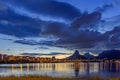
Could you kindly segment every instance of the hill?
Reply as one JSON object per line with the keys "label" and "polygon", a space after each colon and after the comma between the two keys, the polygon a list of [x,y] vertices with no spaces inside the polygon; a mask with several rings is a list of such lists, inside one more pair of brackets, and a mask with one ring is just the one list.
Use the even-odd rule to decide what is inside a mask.
{"label": "hill", "polygon": [[69,60],[76,60],[85,59],[87,58],[82,55],[80,55],[78,50],[77,50],[70,56],[66,58]]}
{"label": "hill", "polygon": [[106,50],[108,51],[103,51],[99,56],[98,58],[101,59],[105,58],[108,59],[120,59],[120,50]]}

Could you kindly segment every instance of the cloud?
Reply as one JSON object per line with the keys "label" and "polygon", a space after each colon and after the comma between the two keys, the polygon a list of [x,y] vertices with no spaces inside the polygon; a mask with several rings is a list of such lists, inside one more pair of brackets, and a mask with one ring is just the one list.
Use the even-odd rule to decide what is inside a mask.
{"label": "cloud", "polygon": [[12,39],[0,38],[0,39],[4,40],[13,41],[13,39]]}
{"label": "cloud", "polygon": [[118,0],[113,0],[113,3],[115,7],[120,7],[120,1]]}
{"label": "cloud", "polygon": [[118,16],[114,16],[109,18],[103,19],[105,20],[101,22],[101,24],[100,31],[104,33],[104,32],[113,30],[115,26],[119,26],[120,24],[120,15],[116,15]]}
{"label": "cloud", "polygon": [[42,25],[42,21],[40,20],[38,20],[31,18],[28,17],[23,15],[20,15],[14,12],[13,10],[9,9],[5,11],[1,11],[0,16],[1,17],[0,20],[1,21],[0,24],[0,33],[13,36],[18,37],[30,37],[31,36],[32,37],[39,36],[40,32],[41,32],[40,27]]}
{"label": "cloud", "polygon": [[70,27],[66,24],[64,23],[56,22],[52,22],[48,24],[41,27],[41,35],[54,35],[56,37],[68,37],[66,36],[70,35],[69,30]]}
{"label": "cloud", "polygon": [[44,46],[40,46],[40,47],[35,48],[35,50],[38,49],[45,49],[45,50],[50,48]]}
{"label": "cloud", "polygon": [[111,35],[117,33],[119,33],[120,29],[120,26],[115,26],[113,30],[109,31],[108,31],[104,34]]}
{"label": "cloud", "polygon": [[109,9],[114,7],[112,3],[110,4],[105,4],[101,6],[96,8],[95,10],[98,12],[102,12],[100,13],[107,11]]}
{"label": "cloud", "polygon": [[42,31],[42,35],[46,35],[48,36],[52,35],[58,38],[59,39],[55,42],[55,46],[60,47],[68,48],[69,49],[73,49],[88,48],[92,48],[96,46],[99,42],[103,42],[107,40],[108,39],[108,35],[104,34],[101,33],[96,30],[98,30],[98,26],[96,26],[100,23],[98,22],[101,22],[101,13],[97,12],[94,12],[90,13],[83,13],[83,15],[81,15],[81,17],[76,18],[69,26],[67,23],[67,25],[64,23],[53,22],[43,27],[44,28],[40,31]]}
{"label": "cloud", "polygon": [[78,28],[87,29],[94,29],[99,27],[96,27],[99,23],[101,20],[101,16],[102,14],[98,12],[93,12],[89,14],[87,12],[85,13],[81,16],[75,19],[72,23],[73,24],[71,24],[73,29],[80,29]]}
{"label": "cloud", "polygon": [[6,4],[0,1],[0,11],[6,11],[8,8]]}
{"label": "cloud", "polygon": [[72,20],[76,17],[80,16],[81,14],[79,10],[73,6],[67,3],[55,1],[56,0],[33,0],[35,1],[31,0],[8,0],[10,1],[6,0],[5,1],[9,4],[15,7],[23,8],[28,11],[32,11],[31,12],[39,14],[45,16],[56,17],[65,19],[70,20]]}
{"label": "cloud", "polygon": [[54,41],[41,41],[29,40],[24,39],[20,40],[17,40],[13,42],[16,43],[27,45],[33,46],[36,45],[42,45],[53,46],[54,45]]}
{"label": "cloud", "polygon": [[19,28],[16,28],[16,26],[11,26],[11,25],[8,26],[0,25],[0,33],[12,36],[19,37],[29,37],[27,36],[32,37],[39,36],[39,32],[41,31],[34,29],[36,28],[28,28],[28,26],[26,27],[17,26]]}
{"label": "cloud", "polygon": [[[98,46],[105,46],[106,48],[110,48],[110,46],[107,46],[111,35],[112,35],[117,32],[119,32],[119,29],[114,29],[110,31],[106,31],[106,33],[102,33],[98,31],[99,27],[98,26],[102,20],[101,19],[101,15],[103,15],[99,12],[94,12],[87,14],[84,13],[81,17],[80,17],[74,20],[71,25],[67,25],[62,23],[54,22],[49,24],[45,26],[44,25],[44,29],[42,31],[43,34],[41,35],[45,35],[49,36],[52,35],[58,38],[58,40],[56,41],[54,46],[61,47],[63,47],[67,49],[85,49],[94,48]],[[112,43],[111,41],[110,43]],[[100,45],[101,44],[103,45]],[[102,50],[102,47],[101,48]]]}
{"label": "cloud", "polygon": [[26,56],[40,56],[42,54],[38,53],[21,53],[21,55]]}
{"label": "cloud", "polygon": [[62,55],[66,55],[66,53],[58,52],[51,52],[50,54],[46,54],[38,53],[21,53],[21,55],[34,56],[45,56],[45,55],[49,56],[53,56],[61,54]]}
{"label": "cloud", "polygon": [[[103,20],[101,19],[102,15],[102,13],[111,7],[113,6],[109,4],[106,4],[101,7],[98,7],[97,9],[90,13],[86,12],[81,14],[79,10],[72,6],[66,3],[58,2],[54,0],[8,0],[4,0],[6,1],[14,7],[18,7],[19,8],[21,7],[25,9],[26,10],[31,11],[31,13],[35,13],[46,16],[51,16],[52,18],[57,17],[66,19],[71,20],[71,23],[67,23],[56,21],[44,21],[39,19],[41,18],[35,18],[29,17],[25,15],[20,14],[16,12],[15,11],[15,10],[8,6],[7,5],[8,8],[7,9],[3,8],[4,10],[1,9],[0,18],[0,33],[21,38],[13,41],[15,43],[26,45],[35,46],[35,45],[39,46],[44,45],[57,47],[61,47],[67,49],[77,49],[94,48],[97,46],[101,46],[100,43],[105,43],[101,45],[105,45],[108,48],[118,48],[120,43],[119,40],[120,40],[119,35],[120,37],[119,31],[120,31],[119,27],[117,27],[110,31],[106,31],[105,33],[101,33],[99,30],[99,25]],[[31,38],[38,37],[36,38],[45,37],[50,37],[48,36],[52,36],[57,40],[54,40],[56,41],[47,39],[41,41],[22,39],[27,37]]]}
{"label": "cloud", "polygon": [[[109,49],[110,48],[112,47],[115,48],[116,47],[118,47],[119,44],[116,43],[116,40],[119,41],[119,37],[120,35],[118,35],[119,33],[118,34],[119,30],[120,32],[119,27],[115,27],[114,29],[110,31],[106,31],[106,33],[102,33],[98,31],[98,29],[94,30],[90,30],[95,28],[93,27],[89,27],[90,24],[91,25],[92,22],[95,22],[94,24],[96,25],[101,21],[100,17],[96,23],[95,20],[94,20],[92,16],[91,19],[89,23],[86,21],[84,22],[89,24],[87,24],[88,26],[82,27],[84,29],[81,29],[81,26],[80,24],[80,28],[76,28],[76,26],[71,25],[64,27],[66,26],[59,25],[62,23],[55,23],[55,25],[53,25],[54,23],[49,24],[46,29],[44,26],[45,30],[45,33],[43,29],[43,32],[44,34],[42,35],[48,35],[46,36],[52,35],[59,38],[58,39],[57,41],[56,41],[54,46],[61,47],[63,47],[67,49],[83,49],[94,48],[98,46],[101,46],[101,50],[103,45],[104,47]],[[115,40],[114,41],[114,44],[112,44],[113,42],[109,41],[111,40]],[[86,24],[82,24],[82,25],[86,25]],[[85,19],[87,19],[86,17]],[[75,26],[75,30],[74,28]],[[65,35],[64,33],[65,31]],[[112,34],[112,38],[111,36]],[[115,46],[115,47],[113,47],[113,46]]]}
{"label": "cloud", "polygon": [[50,55],[57,55],[61,54],[62,55],[66,55],[66,53],[60,52],[51,52]]}
{"label": "cloud", "polygon": [[75,33],[74,34],[74,35],[69,36],[65,38],[62,38],[57,41],[56,45],[67,46],[68,45],[70,47],[79,49],[82,48],[91,48],[97,45],[97,43],[101,42],[107,39],[108,37],[107,36],[100,33],[96,31],[82,30],[79,31]]}
{"label": "cloud", "polygon": [[104,34],[109,35],[109,39],[106,43],[106,46],[110,48],[119,48],[120,46],[120,26],[116,26],[113,30],[109,31],[108,31]]}

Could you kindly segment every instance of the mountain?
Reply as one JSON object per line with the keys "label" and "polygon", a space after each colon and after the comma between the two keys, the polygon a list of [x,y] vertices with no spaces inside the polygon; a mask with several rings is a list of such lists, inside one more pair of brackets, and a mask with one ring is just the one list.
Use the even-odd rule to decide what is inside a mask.
{"label": "mountain", "polygon": [[106,58],[109,59],[120,59],[120,50],[106,50],[108,51],[104,51],[97,57],[100,59]]}
{"label": "mountain", "polygon": [[96,57],[92,55],[88,52],[89,53],[85,53],[84,56],[88,59],[92,59],[96,58]]}
{"label": "mountain", "polygon": [[87,58],[82,55],[80,55],[78,50],[77,50],[70,56],[66,58],[69,60],[76,60],[85,59]]}

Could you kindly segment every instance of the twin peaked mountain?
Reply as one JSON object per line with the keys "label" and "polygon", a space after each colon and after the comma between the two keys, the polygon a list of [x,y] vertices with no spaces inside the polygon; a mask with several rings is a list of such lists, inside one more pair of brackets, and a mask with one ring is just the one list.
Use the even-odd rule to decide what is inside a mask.
{"label": "twin peaked mountain", "polygon": [[69,60],[75,60],[82,59],[86,59],[86,57],[85,57],[81,55],[80,55],[78,50],[77,50],[70,56],[66,58]]}
{"label": "twin peaked mountain", "polygon": [[87,59],[120,59],[120,50],[108,50],[104,51],[100,54],[98,55],[100,56],[94,56],[88,53],[83,54],[85,55],[80,55],[78,50],[76,50],[72,55],[66,58],[66,59],[70,60],[74,60]]}
{"label": "twin peaked mountain", "polygon": [[69,60],[74,60],[87,59],[91,59],[96,58],[94,56],[89,54],[90,53],[85,53],[84,55],[80,55],[78,50],[77,50],[70,56],[66,58]]}

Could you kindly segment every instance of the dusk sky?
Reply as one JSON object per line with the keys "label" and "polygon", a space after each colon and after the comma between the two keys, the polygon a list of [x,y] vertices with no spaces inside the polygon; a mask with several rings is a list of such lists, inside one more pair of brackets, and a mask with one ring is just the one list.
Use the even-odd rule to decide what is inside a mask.
{"label": "dusk sky", "polygon": [[16,54],[27,54],[25,53],[36,55],[40,54],[41,55],[45,54],[48,55],[56,55],[65,56],[70,54],[68,53],[73,53],[76,49],[80,51],[81,52],[85,52],[100,53],[101,51],[113,49],[120,49],[120,0],[0,0],[0,53],[5,54],[11,54],[9,55]]}

